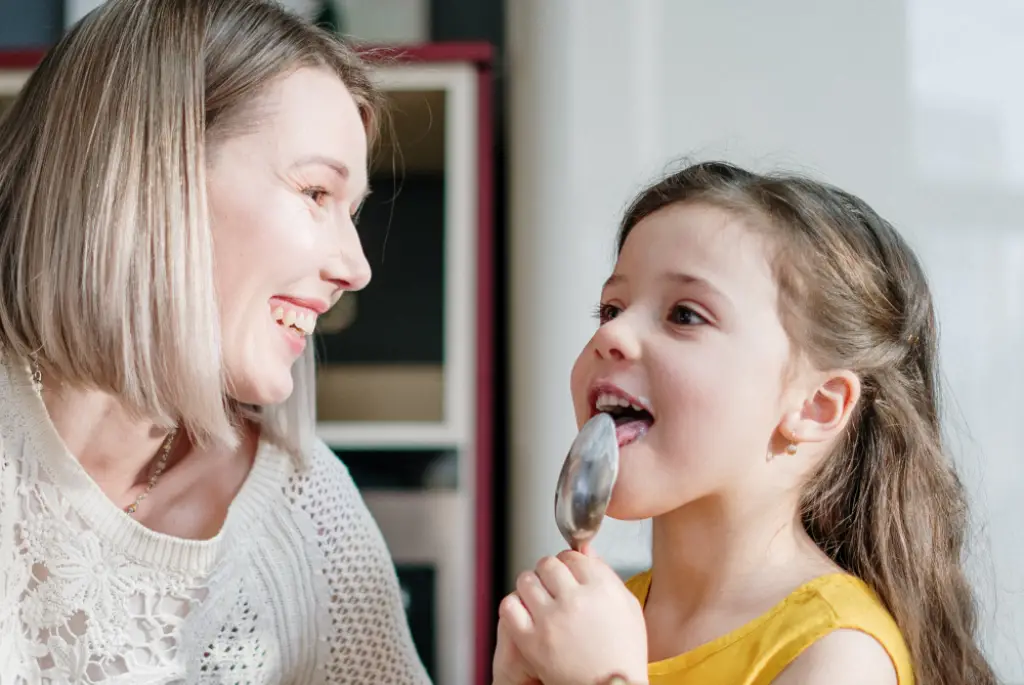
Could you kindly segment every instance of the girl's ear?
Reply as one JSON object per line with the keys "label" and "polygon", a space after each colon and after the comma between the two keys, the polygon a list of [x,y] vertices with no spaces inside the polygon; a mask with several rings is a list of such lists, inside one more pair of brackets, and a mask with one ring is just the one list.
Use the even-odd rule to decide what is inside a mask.
{"label": "girl's ear", "polygon": [[861,393],[861,383],[859,377],[850,370],[833,370],[825,373],[820,382],[798,410],[786,415],[780,423],[779,432],[785,439],[794,444],[830,441],[840,435],[849,421]]}

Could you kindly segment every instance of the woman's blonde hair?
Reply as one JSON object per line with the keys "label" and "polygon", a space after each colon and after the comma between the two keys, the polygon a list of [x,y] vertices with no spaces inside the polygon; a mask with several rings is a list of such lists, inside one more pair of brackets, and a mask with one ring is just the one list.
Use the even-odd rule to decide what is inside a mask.
{"label": "woman's blonde hair", "polygon": [[[236,441],[239,410],[227,396],[214,282],[214,259],[206,193],[205,168],[210,146],[255,124],[255,105],[273,81],[303,66],[329,69],[343,81],[359,106],[371,143],[376,137],[382,101],[359,57],[339,39],[270,3],[258,0],[110,0],[79,21],[43,59],[0,124],[0,342],[5,354],[38,358],[44,370],[66,383],[108,391],[122,398],[127,408],[170,425],[178,421],[199,440]],[[269,431],[297,451],[314,430],[312,352],[295,366],[296,390],[285,405],[259,411]]]}

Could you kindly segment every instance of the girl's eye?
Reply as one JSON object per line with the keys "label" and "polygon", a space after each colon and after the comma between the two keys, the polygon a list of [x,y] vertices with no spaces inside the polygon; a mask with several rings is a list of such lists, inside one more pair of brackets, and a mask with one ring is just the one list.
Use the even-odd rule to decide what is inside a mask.
{"label": "girl's eye", "polygon": [[669,314],[669,320],[673,325],[686,326],[702,325],[709,323],[706,319],[690,307],[680,304],[676,304],[672,308]]}
{"label": "girl's eye", "polygon": [[595,308],[594,314],[600,324],[606,323],[616,317],[620,312],[619,308],[613,305],[602,303]]}
{"label": "girl's eye", "polygon": [[319,206],[324,206],[329,194],[325,188],[314,186],[303,188],[302,193],[314,201]]}

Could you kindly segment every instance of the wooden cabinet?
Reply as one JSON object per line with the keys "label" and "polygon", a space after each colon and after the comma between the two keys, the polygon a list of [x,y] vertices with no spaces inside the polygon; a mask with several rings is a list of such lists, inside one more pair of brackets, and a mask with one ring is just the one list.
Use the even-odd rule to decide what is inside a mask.
{"label": "wooden cabinet", "polygon": [[[347,464],[384,533],[397,565],[415,638],[435,682],[445,685],[468,685],[487,681],[495,619],[492,600],[492,541],[493,283],[490,47],[478,44],[442,44],[369,52],[374,78],[389,96],[391,121],[371,173],[372,192],[359,218],[359,229],[375,276],[366,290],[343,297],[338,307],[322,319],[315,340],[320,361],[317,392],[318,432]],[[0,111],[15,95],[41,57],[38,53],[0,53]]]}

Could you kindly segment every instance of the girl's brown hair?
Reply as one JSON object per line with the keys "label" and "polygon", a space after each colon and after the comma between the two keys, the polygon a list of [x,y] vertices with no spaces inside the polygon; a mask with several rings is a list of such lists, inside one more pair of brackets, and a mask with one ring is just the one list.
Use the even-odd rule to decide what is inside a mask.
{"label": "girl's brown hair", "polygon": [[859,198],[831,186],[790,175],[758,175],[726,163],[710,162],[690,166],[645,190],[628,209],[619,231],[618,250],[640,220],[663,208],[680,203],[707,203],[735,213],[769,230],[776,243],[774,269],[780,290],[780,311],[785,327],[798,349],[820,368],[848,368],[859,375],[863,393],[843,437],[806,484],[801,503],[802,521],[811,538],[839,566],[868,583],[893,615],[911,651],[916,682],[938,685],[990,685],[997,680],[976,641],[977,611],[962,563],[968,522],[965,492],[943,445],[940,424],[936,320],[926,276],[913,252],[892,226]]}

